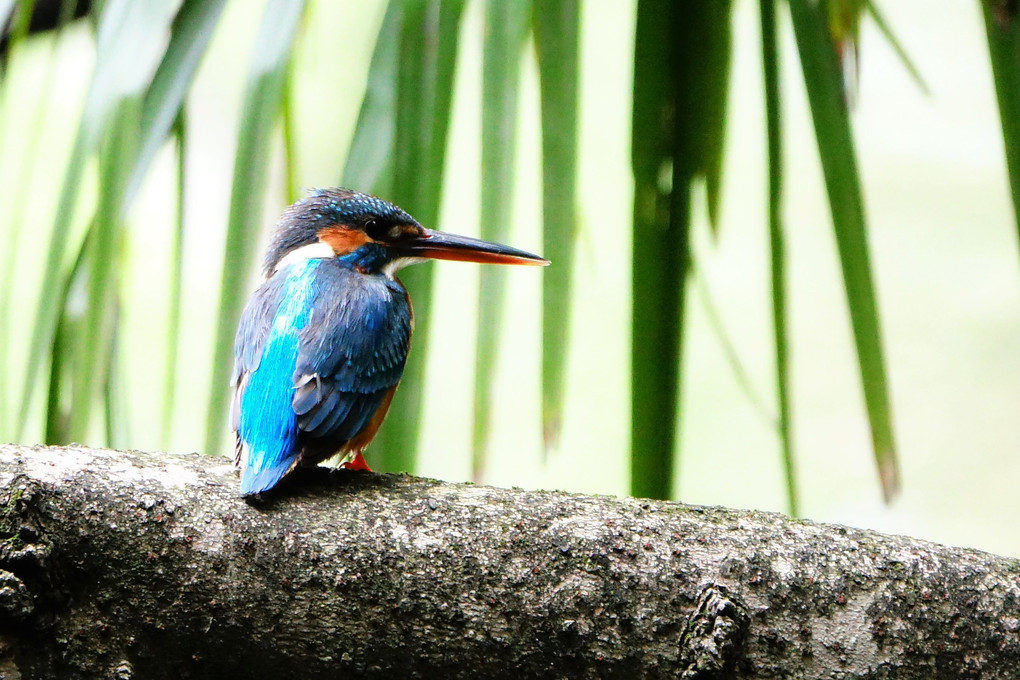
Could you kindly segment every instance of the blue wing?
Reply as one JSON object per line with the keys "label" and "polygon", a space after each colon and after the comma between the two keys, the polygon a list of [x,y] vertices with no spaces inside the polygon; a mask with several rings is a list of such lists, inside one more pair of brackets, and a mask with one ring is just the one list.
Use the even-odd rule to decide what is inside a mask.
{"label": "blue wing", "polygon": [[293,404],[300,429],[309,436],[341,444],[350,440],[363,430],[382,404],[389,390],[399,382],[404,367],[411,331],[411,313],[405,292],[398,282],[379,276],[364,276],[335,261],[326,261],[322,269],[323,278],[328,278],[328,284],[321,289],[315,310],[315,320],[304,329],[294,380],[296,387]]}
{"label": "blue wing", "polygon": [[241,493],[249,496],[272,488],[295,463],[299,454],[297,419],[290,405],[293,389],[292,376],[299,352],[301,330],[308,322],[314,302],[314,286],[317,261],[310,260],[302,265],[289,267],[287,273],[273,276],[256,291],[243,313],[235,343],[235,395],[232,411],[232,425],[237,433],[238,455],[242,458]]}
{"label": "blue wing", "polygon": [[254,294],[243,314],[235,343],[235,396],[232,411],[232,427],[238,434],[238,453],[243,455],[241,493],[245,495],[260,493],[273,487],[294,466],[306,446],[333,453],[364,429],[402,375],[411,331],[411,314],[406,294],[400,284],[380,276],[365,276],[334,260],[314,260],[290,266],[271,278]]}

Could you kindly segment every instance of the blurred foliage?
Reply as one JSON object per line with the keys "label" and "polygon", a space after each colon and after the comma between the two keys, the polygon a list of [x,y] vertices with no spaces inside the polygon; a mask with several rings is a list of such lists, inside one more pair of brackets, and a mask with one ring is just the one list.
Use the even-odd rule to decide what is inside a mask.
{"label": "blurred foliage", "polygon": [[[256,243],[251,234],[251,225],[260,223],[269,167],[272,136],[282,110],[289,57],[304,3],[288,0],[271,0],[267,4],[254,48],[256,57],[252,61],[246,84],[236,151],[225,250],[228,255],[224,262],[213,365],[213,385],[228,384],[232,370],[234,332],[248,294],[246,273],[257,260]],[[206,429],[206,451],[214,451],[223,425],[227,421],[226,392],[214,389],[209,402]]]}
{"label": "blurred foliage", "polygon": [[[532,11],[530,0],[486,0],[485,11],[482,88],[481,203],[481,238],[497,242],[507,242],[510,231],[515,168],[516,134],[521,61]],[[478,314],[478,332],[475,361],[472,476],[479,484],[484,478],[487,436],[490,412],[490,396],[496,365],[498,340],[502,323],[507,271],[500,267],[486,267],[481,269]],[[553,1],[546,9],[554,7]]]}
{"label": "blurred foliage", "polygon": [[[3,55],[15,51],[31,30],[60,30],[74,16],[95,9],[95,66],[73,149],[60,171],[65,175],[47,248],[36,265],[46,273],[30,327],[29,362],[20,391],[15,392],[7,358],[0,355],[0,438],[20,439],[35,407],[43,409],[46,442],[85,441],[100,423],[107,441],[130,446],[126,395],[118,376],[119,292],[125,268],[124,220],[156,153],[170,143],[176,149],[178,174],[167,318],[169,336],[162,374],[164,441],[172,425],[180,334],[181,270],[187,160],[197,151],[187,142],[188,96],[196,69],[221,21],[225,0],[183,0],[159,3],[108,0],[102,3],[67,2],[51,26],[29,22],[35,2],[0,2],[0,19],[8,20]],[[672,497],[677,445],[687,293],[693,267],[690,236],[693,203],[703,194],[713,229],[717,230],[732,43],[731,0],[638,0],[634,40],[631,160],[633,172],[631,378],[631,491],[637,496]],[[791,428],[784,243],[780,80],[795,71],[779,61],[778,38],[788,29],[795,37],[827,190],[881,487],[888,500],[900,486],[880,320],[869,260],[866,214],[855,157],[848,102],[853,96],[860,21],[875,20],[918,82],[923,84],[873,2],[865,0],[760,0],[770,203],[761,223],[769,233],[773,321],[776,358],[776,431],[782,445],[789,510],[798,511]],[[577,232],[578,97],[584,37],[579,0],[489,2],[485,4],[481,148],[482,236],[504,240],[511,219],[518,94],[524,75],[521,57],[530,46],[536,51],[541,104],[544,247],[554,266],[544,281],[542,380],[544,445],[554,449],[564,411],[574,244]],[[358,120],[341,178],[342,184],[390,198],[430,227],[438,223],[457,65],[466,0],[390,0],[385,7],[367,74]],[[249,62],[236,146],[209,400],[205,450],[215,452],[223,435],[234,328],[257,264],[257,232],[262,226],[268,175],[282,126],[288,200],[296,193],[293,114],[303,104],[293,87],[291,54],[301,43],[305,2],[267,0]],[[382,470],[414,470],[421,406],[432,269],[416,268],[403,275],[419,313],[415,344],[397,400],[373,450]],[[1020,33],[1014,3],[986,0],[983,4],[1015,204],[1020,207]],[[505,285],[502,271],[482,271],[475,385],[474,473],[483,477],[493,372],[498,353]],[[0,290],[0,348],[20,329],[9,322],[9,285]],[[20,216],[5,231],[15,242],[22,237]],[[3,276],[14,270],[9,254]],[[98,181],[87,180],[94,163]]]}

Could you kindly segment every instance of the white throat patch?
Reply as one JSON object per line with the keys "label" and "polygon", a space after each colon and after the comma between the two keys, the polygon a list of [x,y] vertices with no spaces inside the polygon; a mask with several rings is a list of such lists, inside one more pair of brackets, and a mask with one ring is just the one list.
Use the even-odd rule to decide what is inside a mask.
{"label": "white throat patch", "polygon": [[283,268],[292,264],[298,264],[311,259],[326,259],[334,257],[335,253],[332,247],[328,244],[322,241],[316,241],[288,252],[277,264],[274,269],[274,273],[279,271]]}
{"label": "white throat patch", "polygon": [[391,260],[382,267],[382,273],[389,279],[394,279],[395,273],[406,266],[418,263],[426,262],[429,258],[419,257],[402,257]]}

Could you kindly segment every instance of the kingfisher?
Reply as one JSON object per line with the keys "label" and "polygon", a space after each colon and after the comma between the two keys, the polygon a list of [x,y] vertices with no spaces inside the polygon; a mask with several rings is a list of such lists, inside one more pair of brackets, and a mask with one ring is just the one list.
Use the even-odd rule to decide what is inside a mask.
{"label": "kingfisher", "polygon": [[501,264],[549,265],[544,258],[509,246],[425,228],[399,207],[374,196],[342,188],[313,190],[309,196],[286,209],[276,227],[264,260],[265,281],[252,295],[241,317],[235,340],[231,426],[236,435],[236,465],[241,468],[241,496],[252,496],[268,491],[297,466],[313,466],[337,454],[344,456],[343,468],[370,470],[362,454],[383,422],[404,369],[414,322],[409,295],[395,274],[402,267],[432,259]]}

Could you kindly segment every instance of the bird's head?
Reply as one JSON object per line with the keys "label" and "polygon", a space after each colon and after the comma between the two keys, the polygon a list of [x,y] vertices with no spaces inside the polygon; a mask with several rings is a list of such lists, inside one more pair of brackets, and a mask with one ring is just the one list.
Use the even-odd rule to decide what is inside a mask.
{"label": "bird's head", "polygon": [[278,224],[265,260],[265,272],[268,277],[287,264],[310,258],[338,257],[348,261],[353,267],[366,274],[382,273],[390,276],[403,266],[428,259],[443,259],[485,263],[547,265],[548,261],[536,255],[500,244],[446,233],[425,228],[402,209],[380,198],[346,189],[314,190],[309,197],[288,207]]}

